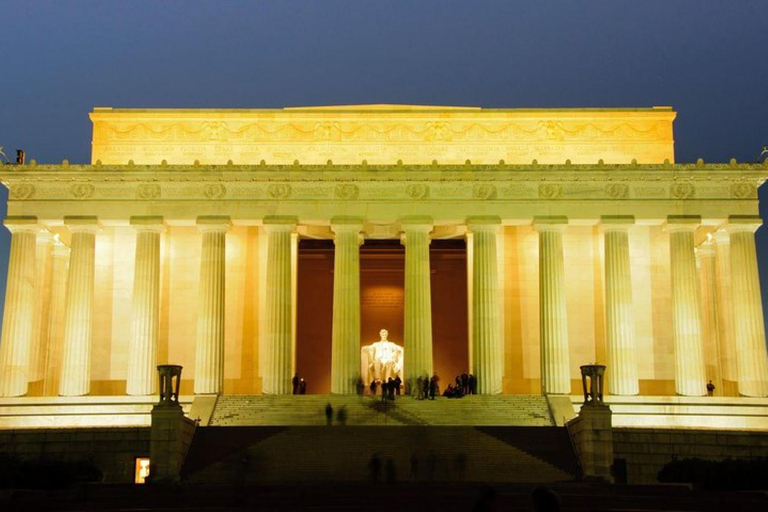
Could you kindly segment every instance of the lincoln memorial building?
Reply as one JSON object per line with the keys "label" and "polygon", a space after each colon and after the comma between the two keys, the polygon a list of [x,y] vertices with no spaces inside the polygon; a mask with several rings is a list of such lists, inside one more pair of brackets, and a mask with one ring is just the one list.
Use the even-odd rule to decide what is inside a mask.
{"label": "lincoln memorial building", "polygon": [[296,372],[307,382],[307,394],[354,394],[361,374],[361,349],[379,341],[383,328],[402,354],[402,378],[407,385],[423,375],[440,375],[443,388],[462,372],[475,374],[479,395],[574,395],[581,393],[581,366],[595,362],[606,365],[606,400],[657,397],[671,402],[707,395],[707,383],[715,384],[714,398],[768,397],[768,363],[754,234],[759,225],[757,189],[768,176],[764,163],[675,164],[673,125],[676,114],[670,107],[603,109],[494,109],[391,105],[232,110],[94,108],[91,164],[27,164],[0,166],[0,179],[10,192],[5,227],[12,233],[0,351],[0,395],[17,401],[72,403],[94,397],[115,401],[157,393],[157,364],[183,365],[181,395],[289,395]]}

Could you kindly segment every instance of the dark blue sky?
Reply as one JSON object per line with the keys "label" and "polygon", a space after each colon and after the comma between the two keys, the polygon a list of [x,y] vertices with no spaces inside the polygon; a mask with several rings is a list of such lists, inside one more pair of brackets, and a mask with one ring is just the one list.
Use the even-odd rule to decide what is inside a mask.
{"label": "dark blue sky", "polygon": [[[675,127],[677,161],[690,162],[701,156],[707,161],[754,160],[768,140],[768,7],[767,2],[715,1],[484,1],[337,2],[213,1],[0,1],[0,143],[9,155],[20,146],[41,163],[89,162],[91,125],[86,114],[95,106],[134,107],[266,107],[355,103],[403,103],[521,107],[595,107],[671,105],[679,112]],[[0,241],[0,267],[7,259],[7,237]]]}

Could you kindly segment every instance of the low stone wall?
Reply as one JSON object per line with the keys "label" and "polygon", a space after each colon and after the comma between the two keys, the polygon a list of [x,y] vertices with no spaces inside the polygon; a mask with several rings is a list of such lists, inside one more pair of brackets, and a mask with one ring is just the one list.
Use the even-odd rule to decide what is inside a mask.
{"label": "low stone wall", "polygon": [[103,481],[107,483],[130,483],[134,482],[135,457],[149,457],[150,439],[150,428],[96,428],[92,429],[46,429],[0,430],[0,453],[12,454],[20,458],[33,460],[42,458],[65,461],[86,461],[103,471]]}
{"label": "low stone wall", "polygon": [[675,459],[698,458],[706,460],[749,459],[768,457],[768,432],[664,429],[635,429],[613,428],[614,460],[621,464],[621,459],[626,463],[626,482],[632,484],[653,484],[658,482],[657,475],[665,465]]}

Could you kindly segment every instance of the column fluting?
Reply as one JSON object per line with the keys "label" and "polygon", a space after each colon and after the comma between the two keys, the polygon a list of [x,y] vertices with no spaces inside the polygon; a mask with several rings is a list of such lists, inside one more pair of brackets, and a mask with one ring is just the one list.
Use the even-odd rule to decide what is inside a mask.
{"label": "column fluting", "polygon": [[764,320],[759,279],[754,232],[762,224],[758,216],[731,216],[727,228],[730,235],[730,247],[734,328],[736,348],[738,391],[740,395],[752,397],[768,397],[768,356],[766,352]]}
{"label": "column fluting", "polygon": [[697,267],[699,268],[700,292],[702,307],[702,334],[704,342],[704,350],[706,378],[713,381],[718,393],[722,393],[722,381],[721,360],[717,306],[716,256],[715,243],[709,233],[707,238],[696,250]]}
{"label": "column fluting", "polygon": [[539,264],[541,368],[542,394],[567,394],[571,391],[568,331],[565,286],[563,243],[563,233],[568,221],[566,217],[536,217],[534,221],[534,227],[539,233]]}
{"label": "column fluting", "polygon": [[132,307],[132,323],[131,340],[128,351],[128,361],[126,391],[127,395],[149,395],[156,392],[157,372],[157,351],[159,326],[160,258],[160,239],[164,226],[162,217],[131,217],[131,224],[136,230],[135,262]]}
{"label": "column fluting", "polygon": [[266,349],[265,353],[266,361],[262,377],[263,394],[290,394],[292,390],[292,371],[294,360],[292,298],[292,235],[296,228],[296,219],[291,217],[271,217],[263,219],[267,235],[266,310]]}
{"label": "column fluting", "polygon": [[49,296],[51,253],[55,236],[47,230],[42,230],[37,233],[36,242],[35,302],[32,339],[31,343],[28,379],[29,383],[43,380],[45,372],[45,356],[47,344],[47,325],[49,310]]}
{"label": "column fluting", "polygon": [[79,396],[88,394],[90,389],[91,344],[92,337],[96,234],[99,228],[96,217],[84,217],[78,218],[64,219],[71,232],[71,250],[66,295],[64,337],[61,372],[59,383],[59,395],[64,396]]}
{"label": "column fluting", "polygon": [[331,228],[334,233],[335,250],[334,255],[334,284],[333,295],[331,392],[335,394],[351,394],[355,392],[355,385],[360,376],[360,270],[359,247],[361,243],[362,220],[355,218],[337,218],[331,219]]}
{"label": "column fluting", "polygon": [[11,239],[1,340],[0,341],[0,396],[5,397],[23,396],[28,392],[28,377],[33,328],[35,301],[35,273],[36,235],[40,228],[35,217],[9,217],[5,218],[5,225],[12,234]]}
{"label": "column fluting", "polygon": [[194,394],[219,394],[223,391],[224,373],[225,300],[225,277],[226,233],[231,226],[229,217],[215,216],[202,216],[197,218],[197,224],[202,234],[197,333],[194,385]]}
{"label": "column fluting", "polygon": [[629,216],[615,217],[603,216],[602,221],[604,237],[606,331],[608,364],[608,383],[609,393],[616,395],[635,395],[639,393],[636,353],[629,241],[629,229],[634,222],[634,217]]}
{"label": "column fluting", "polygon": [[58,394],[63,348],[63,337],[65,321],[66,295],[70,254],[70,248],[57,239],[54,243],[51,255],[51,274],[48,323],[45,327],[47,339],[45,358],[45,372],[44,395],[51,396]]}
{"label": "column fluting", "polygon": [[668,221],[668,229],[670,237],[671,279],[675,348],[675,376],[676,394],[686,396],[702,396],[706,394],[706,378],[701,320],[701,306],[694,250],[694,232],[700,221],[699,217],[669,216]]}
{"label": "column fluting", "polygon": [[409,388],[415,391],[415,384],[419,376],[433,376],[433,352],[431,298],[430,254],[429,250],[432,227],[432,218],[403,218],[401,222],[403,233],[400,241],[405,247],[405,295],[404,318],[404,360],[405,382],[410,384]]}
{"label": "column fluting", "polygon": [[469,217],[467,221],[467,227],[472,232],[473,256],[472,283],[472,331],[473,371],[477,381],[477,390],[479,394],[501,394],[503,385],[502,379],[503,367],[503,348],[502,327],[500,323],[500,285],[498,280],[497,235],[501,225],[499,217]]}

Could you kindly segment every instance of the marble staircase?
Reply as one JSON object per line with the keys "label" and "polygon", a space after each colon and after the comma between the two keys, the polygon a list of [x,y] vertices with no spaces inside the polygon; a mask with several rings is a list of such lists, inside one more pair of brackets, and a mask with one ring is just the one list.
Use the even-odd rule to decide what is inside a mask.
{"label": "marble staircase", "polygon": [[516,442],[514,432],[508,433],[506,439],[471,427],[444,427],[404,426],[397,428],[362,426],[334,426],[326,427],[209,427],[198,430],[185,466],[188,481],[225,484],[236,482],[244,483],[335,482],[372,481],[371,461],[376,459],[380,462],[379,482],[387,479],[387,464],[393,465],[395,481],[442,481],[538,483],[571,481],[574,456],[568,444],[558,447],[560,459],[550,457],[552,453],[537,454],[538,448],[547,444],[547,440],[558,439],[552,446],[561,440],[562,428],[554,427],[533,429],[542,440],[529,448],[531,432]]}
{"label": "marble staircase", "polygon": [[399,397],[393,402],[382,403],[380,399],[368,396],[314,395],[293,396],[289,395],[222,395],[218,399],[210,422],[210,426],[317,426],[326,424],[325,407],[330,402],[334,410],[334,423],[337,423],[336,413],[343,407],[347,413],[346,425],[353,426],[522,426],[554,426],[546,399],[536,395],[483,395],[469,396],[459,399],[449,399],[440,397],[435,400],[416,400],[410,397]]}

